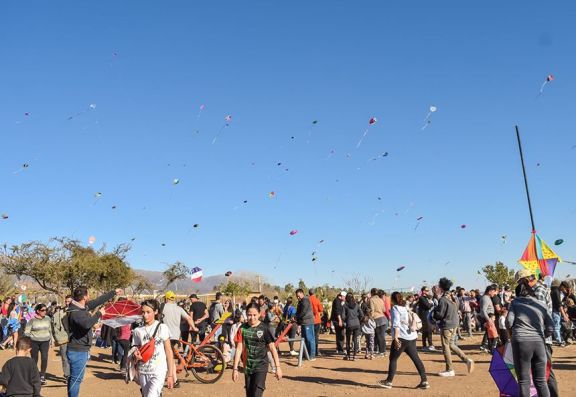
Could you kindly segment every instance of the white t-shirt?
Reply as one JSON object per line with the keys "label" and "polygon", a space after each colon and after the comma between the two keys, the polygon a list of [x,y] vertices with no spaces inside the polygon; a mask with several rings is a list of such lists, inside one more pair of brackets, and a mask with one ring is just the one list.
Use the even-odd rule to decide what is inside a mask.
{"label": "white t-shirt", "polygon": [[[160,324],[155,336],[155,345],[154,352],[151,358],[148,362],[144,363],[140,361],[138,364],[138,369],[141,374],[152,374],[167,373],[167,368],[166,353],[164,347],[164,341],[171,339],[168,327],[164,324]],[[154,323],[149,326],[140,326],[133,331],[133,345],[137,346],[141,346],[150,341],[159,322],[154,320]]]}

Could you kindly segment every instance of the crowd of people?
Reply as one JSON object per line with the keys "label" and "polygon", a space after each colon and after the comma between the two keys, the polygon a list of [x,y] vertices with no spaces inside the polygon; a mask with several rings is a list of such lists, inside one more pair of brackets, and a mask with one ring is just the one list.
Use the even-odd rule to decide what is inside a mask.
{"label": "crowd of people", "polygon": [[[515,273],[516,286],[489,285],[483,292],[453,286],[449,279],[443,277],[433,287],[423,286],[418,293],[393,292],[390,296],[381,289],[374,288],[368,293],[356,295],[350,291],[341,291],[332,302],[321,301],[314,290],[295,290],[295,296],[282,300],[261,295],[237,304],[220,293],[207,305],[194,294],[180,301],[173,291],[165,292],[163,303],[151,298],[141,303],[142,320],[115,328],[100,324],[106,302],[116,299],[126,299],[119,288],[92,300],[86,287],[78,288],[60,304],[31,304],[6,297],[1,306],[1,349],[15,348],[16,356],[5,363],[0,376],[0,383],[7,388],[7,396],[18,395],[40,396],[41,387],[45,384],[49,349],[52,344],[58,348],[69,397],[78,397],[93,343],[105,348],[111,347],[113,360],[123,374],[134,372],[143,397],[160,396],[164,387],[179,387],[173,349],[187,349],[187,345],[180,342],[201,343],[212,328],[218,325],[212,342],[220,348],[236,382],[243,367],[247,396],[261,396],[265,390],[266,375],[270,372],[281,380],[282,372],[276,340],[282,335],[288,344],[287,356],[300,356],[294,345],[301,337],[307,358],[312,361],[324,355],[339,355],[348,362],[360,358],[371,360],[389,356],[387,377],[377,382],[381,388],[392,389],[399,357],[405,352],[417,369],[420,379],[417,388],[430,388],[425,367],[418,354],[439,351],[433,344],[432,334],[439,334],[445,366],[439,377],[455,377],[457,369],[452,360],[452,353],[464,363],[467,374],[474,371],[476,363],[458,347],[458,340],[483,332],[481,351],[492,354],[495,348],[509,343],[512,350],[521,396],[529,396],[532,381],[539,396],[558,396],[558,391],[554,371],[550,369],[553,345],[563,347],[574,341],[573,323],[576,319],[576,297],[570,283],[554,280],[549,287],[543,278],[525,269]],[[335,334],[335,349],[319,350],[319,335],[325,332]],[[421,347],[416,346],[421,335]]]}

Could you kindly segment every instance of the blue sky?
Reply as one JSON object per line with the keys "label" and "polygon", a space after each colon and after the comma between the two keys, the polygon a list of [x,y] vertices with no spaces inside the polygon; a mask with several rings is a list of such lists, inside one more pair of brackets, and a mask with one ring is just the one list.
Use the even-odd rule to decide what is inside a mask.
{"label": "blue sky", "polygon": [[[496,2],[336,1],[168,2],[10,2],[0,7],[0,51],[3,61],[0,76],[0,128],[2,152],[0,159],[0,212],[10,216],[0,222],[0,240],[12,244],[64,235],[87,241],[89,236],[97,237],[96,247],[135,240],[129,258],[132,267],[160,270],[175,259],[203,269],[206,275],[243,270],[259,271],[275,283],[298,282],[339,284],[353,272],[370,275],[380,287],[409,287],[446,275],[465,286],[484,285],[475,272],[482,266],[500,260],[514,267],[530,236],[530,225],[513,125],[520,124],[538,233],[550,244],[560,237],[566,241],[556,251],[568,260],[576,260],[576,210],[573,178],[576,159],[576,79],[575,4],[564,0],[551,8],[540,2]],[[565,264],[558,267],[557,275],[576,274],[576,268]],[[421,129],[431,104],[438,107],[426,129]],[[371,117],[377,117],[359,148],[355,148]],[[538,96],[540,86],[549,73],[556,77]],[[230,125],[222,129],[225,115],[233,116]]]}

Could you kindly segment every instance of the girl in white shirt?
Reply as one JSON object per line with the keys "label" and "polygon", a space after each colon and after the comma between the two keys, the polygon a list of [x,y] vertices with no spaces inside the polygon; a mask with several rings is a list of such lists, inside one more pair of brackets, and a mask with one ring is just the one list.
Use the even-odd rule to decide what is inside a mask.
{"label": "girl in white shirt", "polygon": [[137,366],[142,397],[160,397],[166,376],[168,374],[167,384],[169,389],[173,389],[174,379],[171,371],[174,367],[173,362],[173,356],[170,343],[170,332],[167,326],[158,322],[155,318],[158,316],[159,304],[156,300],[145,300],[141,305],[144,324],[133,331],[133,345],[137,347],[143,346],[154,337],[154,352],[149,360],[145,362],[142,361],[142,356],[139,350],[135,350],[134,357],[137,362]]}
{"label": "girl in white shirt", "polygon": [[406,352],[416,367],[421,378],[421,382],[416,387],[420,389],[426,389],[430,388],[426,375],[424,366],[418,355],[416,346],[417,332],[410,329],[410,315],[409,311],[405,306],[405,302],[400,292],[393,292],[391,296],[391,301],[393,306],[391,312],[391,335],[393,339],[392,345],[390,349],[390,357],[388,375],[387,379],[379,381],[378,385],[387,389],[392,389],[392,382],[396,372],[397,366],[397,361],[402,352]]}

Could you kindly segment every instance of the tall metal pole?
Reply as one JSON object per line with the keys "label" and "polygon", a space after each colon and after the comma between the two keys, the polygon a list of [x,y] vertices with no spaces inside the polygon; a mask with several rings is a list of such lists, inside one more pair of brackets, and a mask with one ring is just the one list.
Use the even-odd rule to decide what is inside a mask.
{"label": "tall metal pole", "polygon": [[518,126],[515,126],[516,133],[522,167],[526,193],[528,204],[531,222],[532,228],[532,232],[535,233],[536,229],[535,230],[535,225],[533,215],[530,196],[528,186],[527,178],[524,161],[523,153],[522,148]]}

